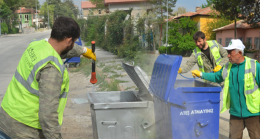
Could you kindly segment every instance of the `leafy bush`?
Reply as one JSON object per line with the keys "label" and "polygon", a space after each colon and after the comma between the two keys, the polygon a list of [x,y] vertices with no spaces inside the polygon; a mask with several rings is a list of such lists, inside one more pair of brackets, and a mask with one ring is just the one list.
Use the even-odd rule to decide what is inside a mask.
{"label": "leafy bush", "polygon": [[193,50],[196,46],[193,39],[193,34],[198,30],[196,25],[197,23],[189,18],[187,17],[183,17],[185,18],[182,18],[177,21],[173,21],[169,23],[169,43],[170,44],[173,46],[175,46],[182,50],[182,51]]}
{"label": "leafy bush", "polygon": [[17,28],[13,27],[12,29],[12,33],[15,33],[13,34],[18,33],[19,33],[19,28]]}
{"label": "leafy bush", "polygon": [[8,27],[6,23],[1,23],[1,34],[8,33]]}
{"label": "leafy bush", "polygon": [[162,47],[158,47],[160,48],[158,49],[160,54],[165,54],[166,52],[166,47],[164,46],[160,46]]}
{"label": "leafy bush", "polygon": [[183,51],[177,47],[172,47],[171,49],[171,53],[175,55],[182,55]]}

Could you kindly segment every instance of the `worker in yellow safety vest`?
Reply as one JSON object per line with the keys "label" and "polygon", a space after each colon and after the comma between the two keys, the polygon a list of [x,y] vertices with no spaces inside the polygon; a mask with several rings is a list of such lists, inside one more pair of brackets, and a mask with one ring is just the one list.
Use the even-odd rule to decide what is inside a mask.
{"label": "worker in yellow safety vest", "polygon": [[[216,72],[220,70],[228,61],[227,52],[225,49],[223,49],[222,45],[216,42],[218,41],[214,40],[206,40],[205,35],[203,32],[199,31],[193,35],[193,40],[194,40],[197,47],[194,49],[192,55],[191,55],[186,63],[181,65],[181,66],[178,71],[178,73],[185,73],[190,71],[197,62],[200,71],[203,72],[212,72],[212,71]],[[214,83],[209,82],[209,83],[214,84]]]}
{"label": "worker in yellow safety vest", "polygon": [[229,109],[230,117],[230,132],[229,139],[242,139],[243,135],[243,131],[246,127],[249,133],[250,139],[260,139],[260,92],[260,87],[259,89],[260,81],[260,64],[256,60],[243,56],[243,52],[245,47],[241,40],[237,39],[232,39],[228,47],[225,48],[228,52],[229,63],[225,64],[222,69],[215,73],[207,73],[196,70],[191,71],[193,75],[212,82],[224,82],[223,97],[223,106],[221,112],[223,112]]}
{"label": "worker in yellow safety vest", "polygon": [[96,57],[92,50],[85,47],[81,47],[77,45],[74,45],[75,41],[80,37],[80,29],[77,23],[72,18],[62,17],[56,19],[51,32],[50,38],[32,42],[29,45],[23,54],[18,65],[14,75],[8,87],[1,104],[0,113],[0,138],[13,139],[30,139],[28,138],[40,139],[44,138],[51,139],[58,139],[62,138],[61,131],[61,127],[63,120],[63,114],[65,107],[69,90],[69,78],[67,70],[64,65],[62,59],[74,57],[82,55],[87,58],[96,60]]}

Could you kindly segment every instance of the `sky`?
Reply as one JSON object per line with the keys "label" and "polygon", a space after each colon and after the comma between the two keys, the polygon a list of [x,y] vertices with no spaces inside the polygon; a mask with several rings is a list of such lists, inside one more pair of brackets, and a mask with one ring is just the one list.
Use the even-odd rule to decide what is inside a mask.
{"label": "sky", "polygon": [[[178,8],[179,7],[185,7],[187,12],[195,12],[195,8],[198,6],[202,6],[201,5],[206,3],[206,0],[177,0],[176,4],[176,8],[175,6],[174,10]],[[78,6],[80,9],[81,7],[81,1],[85,1],[83,0],[73,0],[74,4]],[[39,0],[39,1],[41,5],[47,0]]]}

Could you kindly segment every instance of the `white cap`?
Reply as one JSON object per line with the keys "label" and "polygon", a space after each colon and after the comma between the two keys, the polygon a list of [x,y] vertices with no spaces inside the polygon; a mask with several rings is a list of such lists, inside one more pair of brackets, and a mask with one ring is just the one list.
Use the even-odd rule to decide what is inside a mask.
{"label": "white cap", "polygon": [[228,47],[223,47],[224,49],[229,50],[238,49],[244,51],[245,46],[244,45],[240,39],[231,39],[230,43],[229,43]]}

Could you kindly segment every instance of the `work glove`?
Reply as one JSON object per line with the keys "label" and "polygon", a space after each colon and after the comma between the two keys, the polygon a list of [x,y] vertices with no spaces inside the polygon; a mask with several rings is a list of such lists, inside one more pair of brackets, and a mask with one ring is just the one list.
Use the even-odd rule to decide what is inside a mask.
{"label": "work glove", "polygon": [[191,71],[193,77],[195,78],[197,75],[197,77],[201,77],[202,76],[202,72],[201,72],[197,70],[192,70],[194,71]]}
{"label": "work glove", "polygon": [[218,65],[212,70],[215,72],[219,72],[217,71],[221,70],[222,66]]}
{"label": "work glove", "polygon": [[92,52],[92,49],[86,48],[88,47],[83,47],[83,54],[82,55],[87,58],[90,59],[92,59],[96,61],[96,57],[95,53]]}
{"label": "work glove", "polygon": [[179,67],[178,74],[181,73],[182,73],[182,69],[180,68]]}

